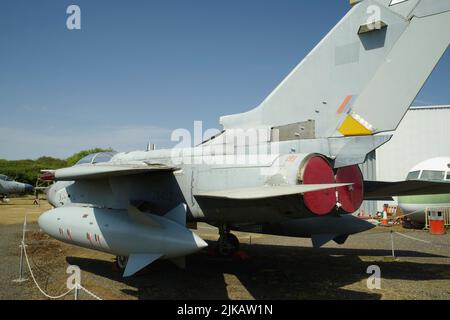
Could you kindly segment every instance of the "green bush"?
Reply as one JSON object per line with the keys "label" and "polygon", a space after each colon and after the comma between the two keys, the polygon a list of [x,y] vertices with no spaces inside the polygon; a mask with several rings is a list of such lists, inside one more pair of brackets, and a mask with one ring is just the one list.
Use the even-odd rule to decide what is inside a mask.
{"label": "green bush", "polygon": [[34,160],[8,160],[0,159],[0,174],[5,174],[18,181],[28,183],[34,185],[38,176],[39,176],[41,170],[53,170],[71,166],[77,162],[82,158],[92,153],[114,151],[111,149],[105,149],[98,148],[94,149],[81,151],[73,155],[66,159],[60,159],[44,156]]}

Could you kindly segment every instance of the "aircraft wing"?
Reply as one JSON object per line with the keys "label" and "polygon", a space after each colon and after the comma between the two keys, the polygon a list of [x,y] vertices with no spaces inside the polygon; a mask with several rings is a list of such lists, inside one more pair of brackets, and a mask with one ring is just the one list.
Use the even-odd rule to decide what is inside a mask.
{"label": "aircraft wing", "polygon": [[89,180],[107,178],[140,174],[159,172],[172,172],[177,170],[177,168],[157,163],[149,163],[141,162],[143,163],[123,164],[110,164],[104,163],[98,164],[80,165],[57,170],[53,173],[55,180],[60,181]]}
{"label": "aircraft wing", "polygon": [[450,183],[442,182],[421,181],[417,180],[409,180],[411,181],[392,182],[370,181],[364,181],[365,200],[387,200],[394,196],[409,196],[420,195],[443,194],[450,193]]}
{"label": "aircraft wing", "polygon": [[270,198],[274,198],[299,194],[341,187],[351,185],[351,183],[345,183],[343,184],[322,184],[298,185],[276,186],[268,186],[249,188],[244,188],[224,190],[201,193],[195,195],[196,198],[205,199],[218,199],[241,200],[256,200]]}

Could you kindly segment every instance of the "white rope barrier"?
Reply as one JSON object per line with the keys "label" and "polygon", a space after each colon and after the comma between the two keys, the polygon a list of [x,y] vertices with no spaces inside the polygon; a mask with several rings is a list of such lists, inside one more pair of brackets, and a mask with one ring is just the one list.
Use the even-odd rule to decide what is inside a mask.
{"label": "white rope barrier", "polygon": [[410,236],[397,232],[394,232],[394,233],[406,238],[413,240],[418,241],[429,244],[434,244],[430,241],[420,239]]}
{"label": "white rope barrier", "polygon": [[79,289],[81,289],[94,298],[98,300],[104,300],[102,299],[82,286],[80,285],[78,285]]}
{"label": "white rope barrier", "polygon": [[418,213],[423,213],[425,214],[424,210],[416,210],[418,211],[411,212],[411,213],[398,216],[394,217],[397,219],[401,218],[406,217],[417,214]]}
{"label": "white rope barrier", "polygon": [[34,274],[31,267],[26,249],[25,238],[27,222],[27,219],[25,215],[24,225],[23,223],[22,239],[20,247],[21,247],[21,253],[20,274],[20,278],[18,279],[18,283],[26,280],[23,278],[22,265],[23,267],[22,261],[22,257],[24,256],[26,261],[29,272],[32,278],[34,283],[40,292],[46,297],[54,300],[63,298],[69,294],[73,291],[75,292],[75,300],[78,300],[78,290],[82,290],[92,297],[98,300],[103,300],[96,295],[79,284],[76,284],[75,287],[60,295],[54,296],[47,294],[41,287],[38,283]]}
{"label": "white rope barrier", "polygon": [[[24,243],[22,241],[22,246],[24,251],[25,259],[31,276],[36,286],[41,293],[45,296],[50,299],[60,299],[66,296],[72,292],[72,291],[77,289],[77,287],[73,288],[62,294],[57,296],[52,296],[48,294],[41,288],[36,279],[32,270],[28,257]],[[102,300],[102,299],[90,291],[79,284],[77,284],[78,288],[79,289],[83,290],[85,292],[89,295],[97,300]]]}
{"label": "white rope barrier", "polygon": [[410,236],[397,232],[393,232],[403,237],[413,240],[421,242],[437,247],[446,248],[450,248],[450,245],[445,244],[441,243],[436,243],[429,241],[420,239]]}
{"label": "white rope barrier", "polygon": [[48,294],[41,288],[36,280],[36,279],[30,265],[26,249],[24,242],[22,242],[22,247],[30,274],[36,286],[43,295],[50,299],[60,299],[71,293],[73,289],[71,289],[64,293],[60,295],[56,296],[52,296]]}

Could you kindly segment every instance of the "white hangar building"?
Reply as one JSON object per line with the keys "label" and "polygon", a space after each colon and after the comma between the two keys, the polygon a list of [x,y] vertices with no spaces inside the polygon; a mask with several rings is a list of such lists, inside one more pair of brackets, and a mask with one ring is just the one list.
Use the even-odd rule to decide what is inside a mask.
{"label": "white hangar building", "polygon": [[[450,157],[450,105],[441,106],[411,107],[395,132],[391,140],[369,156],[362,168],[366,180],[391,181],[400,181],[405,180],[410,169],[422,161],[437,157]],[[361,210],[371,213],[382,210],[383,203],[367,202],[363,206]]]}

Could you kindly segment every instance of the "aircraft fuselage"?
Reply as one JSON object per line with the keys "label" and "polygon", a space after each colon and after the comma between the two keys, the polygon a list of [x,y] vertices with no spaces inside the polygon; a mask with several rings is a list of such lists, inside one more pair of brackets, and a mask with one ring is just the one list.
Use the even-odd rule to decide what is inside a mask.
{"label": "aircraft fuselage", "polygon": [[[348,214],[339,209],[339,196],[334,189],[326,191],[328,197],[336,197],[328,213],[320,215],[315,214],[306,206],[302,195],[288,196],[280,198],[245,201],[197,199],[195,195],[210,191],[278,185],[294,185],[301,184],[301,171],[308,159],[319,154],[298,151],[310,149],[299,141],[291,141],[277,145],[279,153],[261,156],[257,154],[233,154],[209,154],[215,150],[194,148],[184,151],[184,156],[176,156],[173,150],[164,150],[118,154],[110,161],[116,163],[124,163],[135,161],[163,164],[179,168],[171,174],[164,172],[102,179],[71,182],[57,182],[48,191],[48,199],[53,206],[79,205],[120,210],[126,209],[130,203],[152,214],[162,215],[183,202],[188,206],[188,221],[203,221],[214,225],[227,224],[233,229],[276,234],[308,237],[312,234],[319,232],[342,234],[352,234],[369,229],[373,226],[353,217],[342,218]],[[285,227],[298,219],[309,221],[304,227]],[[310,141],[315,150],[321,149],[319,141]],[[320,198],[325,192],[319,192],[315,195]],[[322,155],[328,161],[332,160],[326,156]],[[321,151],[327,151],[325,146]]]}

